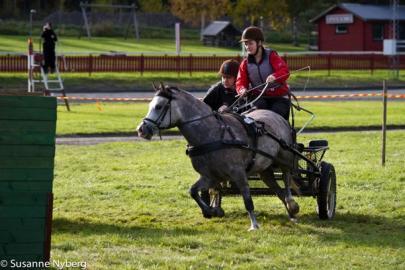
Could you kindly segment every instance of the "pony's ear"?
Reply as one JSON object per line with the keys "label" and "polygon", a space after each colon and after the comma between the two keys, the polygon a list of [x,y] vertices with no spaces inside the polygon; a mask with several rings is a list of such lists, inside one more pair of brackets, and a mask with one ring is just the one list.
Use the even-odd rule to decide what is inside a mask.
{"label": "pony's ear", "polygon": [[162,91],[166,91],[166,87],[164,85],[162,81],[160,81],[160,88]]}
{"label": "pony's ear", "polygon": [[153,89],[154,89],[156,93],[158,90],[159,90],[156,86],[154,82],[152,82]]}
{"label": "pony's ear", "polygon": [[164,85],[163,82],[160,82],[160,84],[159,89],[163,92],[170,94],[171,94],[171,90],[170,87]]}

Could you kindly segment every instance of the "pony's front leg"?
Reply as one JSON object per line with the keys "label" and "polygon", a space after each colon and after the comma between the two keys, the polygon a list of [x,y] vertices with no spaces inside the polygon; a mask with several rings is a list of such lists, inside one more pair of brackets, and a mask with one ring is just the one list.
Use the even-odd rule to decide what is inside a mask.
{"label": "pony's front leg", "polygon": [[251,222],[251,226],[248,231],[251,231],[259,229],[259,225],[256,219],[256,217],[254,213],[254,206],[252,198],[250,193],[250,189],[247,181],[247,177],[245,175],[245,177],[238,179],[235,181],[240,191],[244,201],[245,208],[247,211]]}
{"label": "pony's front leg", "polygon": [[293,180],[292,177],[291,173],[289,171],[285,171],[283,172],[284,176],[283,178],[284,182],[286,195],[285,193],[285,202],[287,210],[290,220],[295,222],[296,220],[296,214],[298,214],[299,210],[299,205],[297,204],[293,198],[291,191],[291,184]]}
{"label": "pony's front leg", "polygon": [[198,193],[199,191],[204,190],[208,190],[209,185],[208,183],[208,179],[202,176],[192,185],[192,186],[189,191],[189,192],[191,196],[197,203],[200,208],[201,208],[203,216],[206,218],[211,218],[214,214],[214,212],[212,208],[208,205],[205,202]]}

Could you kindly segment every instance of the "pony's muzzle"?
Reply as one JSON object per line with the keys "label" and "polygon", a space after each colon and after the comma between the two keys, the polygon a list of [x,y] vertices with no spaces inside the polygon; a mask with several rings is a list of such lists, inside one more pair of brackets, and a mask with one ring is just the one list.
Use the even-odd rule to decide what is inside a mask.
{"label": "pony's muzzle", "polygon": [[153,127],[149,125],[144,121],[137,127],[138,136],[139,136],[145,139],[150,140],[152,137],[154,133]]}

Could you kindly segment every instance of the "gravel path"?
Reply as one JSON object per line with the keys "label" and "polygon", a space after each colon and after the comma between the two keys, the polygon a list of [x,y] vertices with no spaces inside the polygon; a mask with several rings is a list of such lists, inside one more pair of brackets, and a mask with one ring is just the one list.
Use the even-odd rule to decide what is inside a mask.
{"label": "gravel path", "polygon": [[[133,142],[146,141],[146,140],[135,135],[129,136],[88,136],[56,137],[56,145],[93,145],[102,143],[119,142]],[[303,132],[305,134],[326,133],[349,132],[360,132],[379,131],[381,130],[380,126],[375,128],[354,129],[330,130],[317,130],[311,131],[311,130]],[[162,140],[176,140],[183,139],[183,135],[166,134],[168,135],[162,135]],[[405,126],[398,126],[387,130],[389,131],[394,130],[398,130],[405,131]],[[153,136],[152,141],[160,140],[159,136]]]}

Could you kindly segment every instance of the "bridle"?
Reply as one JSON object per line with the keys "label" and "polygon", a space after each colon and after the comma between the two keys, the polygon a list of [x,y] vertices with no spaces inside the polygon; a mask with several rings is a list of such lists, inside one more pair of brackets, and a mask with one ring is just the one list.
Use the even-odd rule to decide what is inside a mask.
{"label": "bridle", "polygon": [[[143,119],[143,123],[147,122],[145,121],[149,122],[155,126],[159,131],[163,129],[166,129],[170,127],[172,117],[171,110],[171,103],[173,98],[171,94],[166,94],[158,93],[157,96],[160,96],[168,99],[168,101],[163,108],[161,112],[155,120],[146,117]],[[165,117],[168,112],[169,112],[169,123],[167,127],[162,127],[161,125]]]}
{"label": "bridle", "polygon": [[[166,92],[160,91],[155,95],[168,99],[168,101],[164,106],[162,110],[158,116],[155,120],[146,117],[143,119],[143,123],[149,122],[150,123],[157,129],[159,130],[159,137],[160,135],[160,131],[166,129],[170,128],[171,123],[172,125],[172,120],[171,103],[174,98],[173,97],[171,92]],[[216,115],[212,112],[204,116],[194,118],[180,123],[178,127],[185,126],[185,125]],[[167,114],[168,112],[169,114],[169,122],[168,126],[164,127],[161,126],[161,125]]]}

